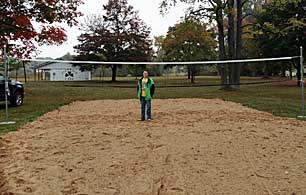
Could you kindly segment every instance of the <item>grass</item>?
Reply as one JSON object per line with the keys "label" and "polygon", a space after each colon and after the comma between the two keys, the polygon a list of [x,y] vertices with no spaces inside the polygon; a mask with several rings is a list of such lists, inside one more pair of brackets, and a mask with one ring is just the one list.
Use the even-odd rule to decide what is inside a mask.
{"label": "grass", "polygon": [[[14,131],[24,124],[33,121],[45,113],[56,109],[61,106],[68,104],[74,101],[101,100],[102,99],[136,99],[136,83],[135,78],[125,80],[121,79],[115,83],[97,81],[83,82],[72,82],[68,83],[58,82],[30,82],[25,85],[26,93],[25,104],[21,107],[9,109],[10,115],[10,120],[16,121],[17,125],[7,126],[0,126],[0,132]],[[155,78],[157,87],[167,84],[169,87],[157,88],[156,94],[155,98],[165,99],[174,98],[218,98],[239,103],[259,110],[266,111],[278,116],[290,117],[295,118],[300,111],[300,90],[296,87],[277,86],[270,84],[242,85],[240,91],[233,92],[219,90],[220,87],[215,86],[209,87],[195,87],[177,88],[176,85],[190,85],[186,79],[178,77],[166,80],[162,78]],[[218,83],[217,77],[203,77],[197,79],[197,84],[206,83]],[[264,82],[272,80],[264,80],[253,78],[242,78],[242,82]],[[0,121],[4,121],[4,107],[2,104],[0,112]],[[125,88],[119,88],[123,86]]]}

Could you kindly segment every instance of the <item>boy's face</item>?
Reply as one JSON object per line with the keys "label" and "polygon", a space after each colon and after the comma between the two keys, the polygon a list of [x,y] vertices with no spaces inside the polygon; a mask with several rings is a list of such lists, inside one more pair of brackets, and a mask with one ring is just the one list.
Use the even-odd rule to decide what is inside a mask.
{"label": "boy's face", "polygon": [[143,77],[146,78],[148,78],[149,75],[147,71],[144,71],[143,73]]}

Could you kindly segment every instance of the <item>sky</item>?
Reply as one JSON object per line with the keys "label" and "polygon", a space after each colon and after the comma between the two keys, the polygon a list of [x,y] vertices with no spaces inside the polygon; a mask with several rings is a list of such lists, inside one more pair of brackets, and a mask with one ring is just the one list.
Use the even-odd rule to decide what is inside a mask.
{"label": "sky", "polygon": [[[159,7],[161,0],[128,0],[128,3],[133,6],[135,10],[139,11],[139,15],[142,20],[151,28],[151,37],[162,35],[166,35],[168,28],[173,25],[180,21],[181,17],[183,17],[186,9],[187,8],[186,4],[179,4],[171,9],[169,13],[165,15],[160,14],[160,10]],[[37,49],[41,52],[39,52],[37,57],[48,57],[57,58],[62,56],[68,53],[75,54],[73,47],[78,44],[77,37],[82,33],[77,26],[71,28],[63,24],[62,27],[64,27],[66,31],[68,40],[63,44],[59,46],[41,46]],[[107,3],[107,0],[84,0],[85,3],[79,7],[79,11],[80,11],[85,15],[83,16],[94,14],[102,14],[102,5]],[[79,20],[80,23],[85,19],[81,17]]]}

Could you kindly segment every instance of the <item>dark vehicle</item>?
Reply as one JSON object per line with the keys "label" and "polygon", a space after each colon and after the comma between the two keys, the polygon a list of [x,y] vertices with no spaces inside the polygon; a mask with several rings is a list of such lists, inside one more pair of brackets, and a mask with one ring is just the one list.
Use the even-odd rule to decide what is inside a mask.
{"label": "dark vehicle", "polygon": [[[24,96],[24,89],[23,84],[15,80],[13,80],[9,79],[9,84],[8,82],[9,88],[9,90],[8,99],[10,103],[10,105],[15,106],[20,106],[23,104]],[[5,78],[4,76],[0,74],[0,101],[5,101]]]}

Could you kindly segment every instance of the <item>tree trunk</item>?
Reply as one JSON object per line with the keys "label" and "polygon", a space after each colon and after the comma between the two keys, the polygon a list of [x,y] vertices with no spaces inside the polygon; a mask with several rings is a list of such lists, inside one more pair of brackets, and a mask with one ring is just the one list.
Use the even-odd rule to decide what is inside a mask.
{"label": "tree trunk", "polygon": [[301,81],[300,83],[301,80],[301,75],[302,77],[301,73],[300,68],[301,65],[299,63],[297,70],[297,86],[301,86]]}
{"label": "tree trunk", "polygon": [[25,63],[26,62],[22,61],[24,73],[24,80],[26,84],[27,82],[27,76],[26,72]]}
{"label": "tree trunk", "polygon": [[34,69],[34,81],[36,81],[36,69]]}
{"label": "tree trunk", "polygon": [[191,82],[192,84],[195,83],[195,78],[196,68],[193,66],[191,69]]}
{"label": "tree trunk", "polygon": [[112,82],[115,82],[116,81],[117,71],[117,65],[112,65],[112,69],[111,67],[112,71]]}
{"label": "tree trunk", "polygon": [[286,69],[283,65],[281,68],[281,77],[286,77]]}
{"label": "tree trunk", "polygon": [[296,75],[297,79],[297,86],[300,86],[301,82],[300,84],[301,76],[300,67],[300,63],[296,64],[293,60],[292,62],[292,66],[293,65],[295,69],[296,67],[297,73]]}
{"label": "tree trunk", "polygon": [[16,80],[18,80],[18,70],[16,68],[15,72],[16,70],[15,74],[16,72],[15,78],[16,76]]}
{"label": "tree trunk", "polygon": [[[236,34],[236,55],[236,59],[241,59],[242,55],[242,33],[243,29],[242,28],[242,19],[243,21],[242,10],[243,12],[242,4],[241,0],[236,0],[237,6],[237,18],[236,29],[237,27]],[[242,64],[240,63],[236,63],[234,67],[233,73],[232,78],[233,76],[233,86],[235,89],[239,89],[240,87],[240,80],[241,68]]]}
{"label": "tree trunk", "polygon": [[289,68],[290,76],[290,80],[294,79],[293,78],[292,65],[291,63],[290,66],[290,70]]}
{"label": "tree trunk", "polygon": [[[229,54],[228,59],[235,59],[235,27],[233,11],[234,11],[234,0],[229,0],[228,3],[228,16],[227,14],[228,20],[228,56]],[[232,87],[234,84],[233,76],[235,72],[235,68],[234,67],[235,65],[236,64],[232,63],[228,65],[229,79],[229,88],[233,88]]]}
{"label": "tree trunk", "polygon": [[191,75],[191,83],[194,84],[195,82],[195,77],[193,73]]}
{"label": "tree trunk", "polygon": [[188,67],[188,79],[191,79],[191,68],[189,64]]}
{"label": "tree trunk", "polygon": [[269,65],[265,64],[263,70],[264,73],[263,77],[264,79],[268,79],[269,77],[268,66]]}
{"label": "tree trunk", "polygon": [[[224,37],[225,39],[224,29],[223,16],[223,12],[222,3],[220,6],[219,4],[216,13],[216,17],[218,32],[218,40],[219,46],[218,44],[219,50],[219,58],[220,60],[224,60],[226,59],[225,44]],[[228,85],[227,76],[228,75],[227,70],[227,65],[225,64],[220,64],[219,66],[218,64],[218,69],[221,79],[221,85],[222,85],[221,89],[223,89]]]}

